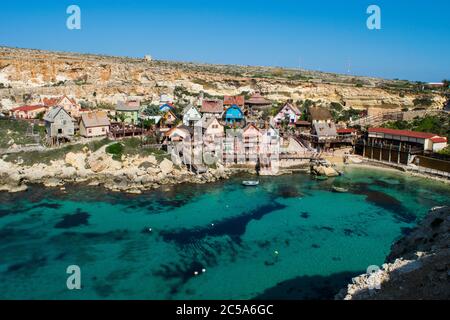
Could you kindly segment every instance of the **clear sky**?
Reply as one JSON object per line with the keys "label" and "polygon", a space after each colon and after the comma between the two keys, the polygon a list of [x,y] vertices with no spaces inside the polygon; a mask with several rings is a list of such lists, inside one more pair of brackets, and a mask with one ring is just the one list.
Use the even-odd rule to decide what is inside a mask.
{"label": "clear sky", "polygon": [[[0,45],[28,48],[69,51],[138,57],[150,54],[157,59],[229,64],[282,66],[341,73],[382,77],[426,81],[439,81],[450,77],[450,0],[318,0],[312,1],[296,0],[162,0],[158,1],[116,0],[53,0],[15,0],[0,2]],[[76,3],[81,9],[81,30],[67,30],[66,25],[66,7]],[[366,26],[367,15],[366,10],[370,4],[377,4],[381,9],[382,30],[369,30]]]}

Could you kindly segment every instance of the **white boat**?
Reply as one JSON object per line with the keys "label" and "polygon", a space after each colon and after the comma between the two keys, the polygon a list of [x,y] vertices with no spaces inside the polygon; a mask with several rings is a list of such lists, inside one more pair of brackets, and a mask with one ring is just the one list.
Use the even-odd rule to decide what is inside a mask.
{"label": "white boat", "polygon": [[349,157],[349,159],[352,163],[357,164],[359,164],[363,162],[363,160],[359,158],[355,157]]}
{"label": "white boat", "polygon": [[332,186],[333,191],[341,193],[345,193],[349,191],[348,189],[340,187]]}
{"label": "white boat", "polygon": [[242,184],[245,186],[255,186],[259,185],[259,181],[242,181]]}

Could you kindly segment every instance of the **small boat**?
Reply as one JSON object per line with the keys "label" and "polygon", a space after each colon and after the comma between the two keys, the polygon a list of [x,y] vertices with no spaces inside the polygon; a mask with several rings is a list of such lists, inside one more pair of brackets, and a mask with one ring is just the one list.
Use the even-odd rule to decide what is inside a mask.
{"label": "small boat", "polygon": [[329,178],[325,175],[315,175],[314,177],[316,180],[323,181],[328,179]]}
{"label": "small boat", "polygon": [[345,193],[348,192],[348,189],[340,187],[332,186],[333,191],[341,193]]}
{"label": "small boat", "polygon": [[242,185],[247,186],[255,186],[259,185],[259,181],[242,181]]}

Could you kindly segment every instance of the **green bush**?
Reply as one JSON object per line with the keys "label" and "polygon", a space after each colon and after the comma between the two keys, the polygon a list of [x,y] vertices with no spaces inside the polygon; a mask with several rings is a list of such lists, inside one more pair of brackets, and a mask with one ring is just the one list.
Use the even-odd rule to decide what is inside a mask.
{"label": "green bush", "polygon": [[415,106],[423,106],[428,107],[432,105],[434,101],[433,100],[431,97],[420,97],[413,100],[414,107]]}
{"label": "green bush", "polygon": [[106,152],[113,155],[112,158],[115,160],[120,161],[124,150],[124,146],[120,143],[117,143],[110,145],[107,147],[106,148]]}

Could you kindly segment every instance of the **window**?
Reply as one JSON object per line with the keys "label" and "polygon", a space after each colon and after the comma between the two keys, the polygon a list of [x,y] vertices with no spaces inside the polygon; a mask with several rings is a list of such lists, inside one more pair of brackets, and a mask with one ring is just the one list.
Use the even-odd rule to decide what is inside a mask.
{"label": "window", "polygon": [[105,132],[105,128],[103,126],[102,128],[102,132]]}
{"label": "window", "polygon": [[60,128],[57,130],[58,134],[62,134],[62,129]]}
{"label": "window", "polygon": [[92,129],[88,129],[88,133],[91,134],[92,133]]}

